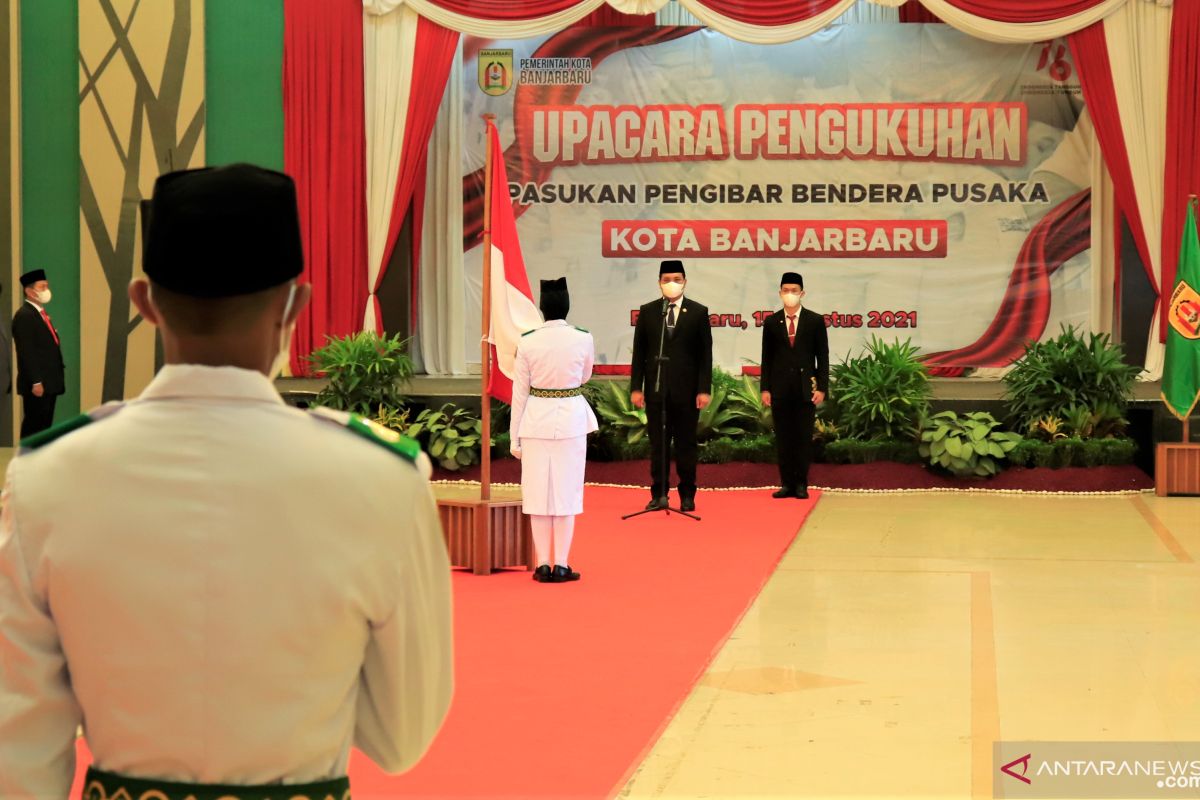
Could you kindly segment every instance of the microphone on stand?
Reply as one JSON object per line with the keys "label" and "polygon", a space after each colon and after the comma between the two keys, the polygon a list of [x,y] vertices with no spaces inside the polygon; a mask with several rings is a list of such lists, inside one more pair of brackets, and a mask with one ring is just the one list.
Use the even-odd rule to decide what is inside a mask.
{"label": "microphone on stand", "polygon": [[666,296],[663,296],[662,301],[661,315],[665,318],[667,315],[670,302]]}

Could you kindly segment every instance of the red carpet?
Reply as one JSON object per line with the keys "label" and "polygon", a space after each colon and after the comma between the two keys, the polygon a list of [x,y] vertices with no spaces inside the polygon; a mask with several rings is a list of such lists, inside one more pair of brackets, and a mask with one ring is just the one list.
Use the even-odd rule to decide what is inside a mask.
{"label": "red carpet", "polygon": [[646,490],[587,487],[584,515],[578,518],[571,562],[584,576],[577,584],[537,585],[524,570],[480,576],[459,572],[454,577],[456,633],[456,692],[449,718],[427,756],[416,768],[403,776],[386,776],[356,753],[350,775],[356,800],[377,798],[551,797],[605,798],[623,785],[772,572],[818,499],[774,501],[767,491],[702,492],[697,499],[701,523],[659,512],[622,522],[619,516],[641,508],[649,498]]}
{"label": "red carpet", "polygon": [[[1013,467],[988,480],[955,479],[915,464],[879,461],[866,464],[812,464],[809,475],[810,485],[833,489],[886,490],[943,489],[979,489],[1048,492],[1126,492],[1154,488],[1153,478],[1134,465],[1091,467],[1071,467],[1059,469]],[[778,487],[778,466],[764,463],[732,462],[724,464],[698,464],[697,484],[702,488]],[[641,460],[621,462],[587,462],[586,478],[589,483],[628,486],[648,486],[649,461]],[[492,481],[499,483],[520,483],[519,462],[512,458],[495,460],[492,465]],[[435,471],[434,480],[479,480],[479,466],[458,472]]]}

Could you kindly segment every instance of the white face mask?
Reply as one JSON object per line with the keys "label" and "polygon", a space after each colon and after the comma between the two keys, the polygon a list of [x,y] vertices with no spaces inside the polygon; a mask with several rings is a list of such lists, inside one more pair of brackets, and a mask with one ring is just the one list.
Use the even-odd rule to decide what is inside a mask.
{"label": "white face mask", "polygon": [[801,297],[799,294],[795,294],[788,292],[790,293],[782,293],[781,298],[784,306],[789,309],[793,309],[798,308],[801,304]]}
{"label": "white face mask", "polygon": [[289,293],[283,314],[280,338],[280,348],[273,362],[267,377],[271,380],[277,379],[289,361],[292,338],[295,323],[288,325],[287,320],[293,307],[297,286],[293,282],[289,289]]}
{"label": "white face mask", "polygon": [[36,302],[40,305],[45,306],[52,300],[51,290],[47,289],[36,293]]}
{"label": "white face mask", "polygon": [[684,284],[677,282],[669,282],[664,284],[660,284],[660,288],[664,296],[669,300],[674,300],[682,295],[684,288]]}

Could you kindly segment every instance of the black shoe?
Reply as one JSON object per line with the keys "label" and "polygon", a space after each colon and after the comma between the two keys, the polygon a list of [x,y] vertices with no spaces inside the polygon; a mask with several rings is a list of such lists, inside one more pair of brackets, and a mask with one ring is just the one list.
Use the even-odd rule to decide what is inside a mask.
{"label": "black shoe", "polygon": [[777,499],[794,498],[798,496],[796,491],[788,487],[784,487],[772,493],[772,497]]}
{"label": "black shoe", "polygon": [[654,498],[645,506],[645,510],[649,511],[666,509],[668,506],[668,500],[666,496],[662,496],[660,497]]}
{"label": "black shoe", "polygon": [[580,579],[580,573],[574,571],[568,566],[557,565],[553,568],[553,572],[550,581],[555,583],[575,581]]}
{"label": "black shoe", "polygon": [[806,485],[802,485],[796,489],[794,496],[799,499],[809,499],[808,488]]}
{"label": "black shoe", "polygon": [[695,499],[690,497],[681,499],[680,504],[680,510],[684,512],[693,512],[696,508]]}
{"label": "black shoe", "polygon": [[553,581],[551,569],[549,565],[541,565],[537,567],[532,576],[534,581],[544,583]]}

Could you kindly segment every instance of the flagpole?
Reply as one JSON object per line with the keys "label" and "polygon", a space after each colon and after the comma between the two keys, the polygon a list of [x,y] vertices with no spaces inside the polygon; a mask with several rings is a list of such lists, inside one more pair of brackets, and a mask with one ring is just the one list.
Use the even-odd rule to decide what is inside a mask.
{"label": "flagpole", "polygon": [[493,148],[490,128],[495,118],[495,114],[485,113],[483,117],[487,136],[487,147],[486,152],[483,233],[483,254],[481,364],[481,501],[490,501],[491,459],[490,453],[491,423],[489,387],[491,370],[489,341],[491,305],[491,207]]}
{"label": "flagpole", "polygon": [[[1190,415],[1185,415],[1182,420],[1182,443],[1187,445],[1190,441],[1190,433],[1189,429]],[[1192,206],[1194,212],[1198,204],[1197,194],[1189,194],[1188,204]],[[1174,287],[1164,287],[1168,292]],[[1170,297],[1170,293],[1165,296]]]}

